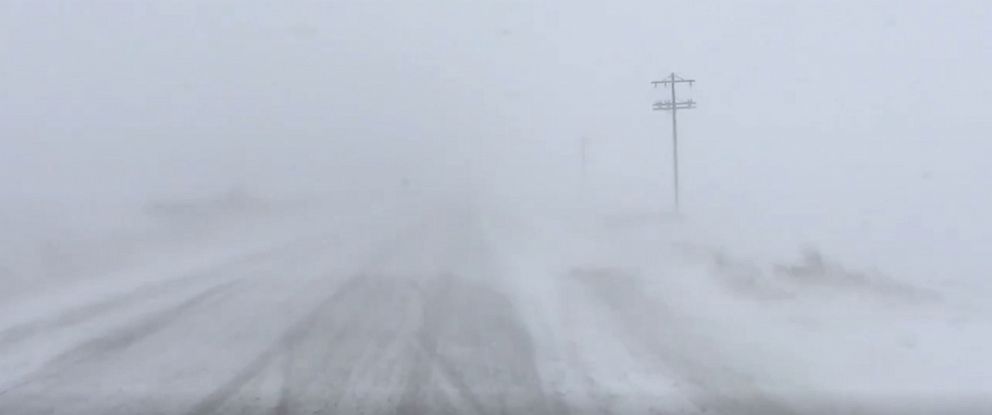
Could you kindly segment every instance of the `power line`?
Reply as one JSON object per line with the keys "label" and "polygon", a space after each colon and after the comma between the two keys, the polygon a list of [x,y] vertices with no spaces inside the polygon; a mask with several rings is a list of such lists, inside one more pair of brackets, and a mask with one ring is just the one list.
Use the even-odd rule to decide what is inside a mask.
{"label": "power line", "polygon": [[658,81],[652,81],[652,85],[656,87],[660,85],[670,87],[671,91],[671,99],[664,101],[658,101],[654,103],[652,110],[671,111],[672,117],[672,130],[673,182],[674,201],[676,213],[680,211],[679,190],[679,170],[678,149],[677,126],[677,112],[681,109],[695,109],[696,103],[691,99],[684,101],[677,101],[676,94],[676,84],[683,83],[688,83],[691,88],[695,80],[682,78],[672,72],[666,79]]}

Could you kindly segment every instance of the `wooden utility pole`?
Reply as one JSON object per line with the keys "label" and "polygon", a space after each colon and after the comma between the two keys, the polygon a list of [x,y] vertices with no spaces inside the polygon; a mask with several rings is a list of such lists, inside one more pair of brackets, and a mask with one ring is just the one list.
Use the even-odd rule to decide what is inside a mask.
{"label": "wooden utility pole", "polygon": [[659,85],[670,87],[671,91],[671,99],[666,101],[660,101],[654,102],[653,110],[671,111],[672,117],[672,141],[673,171],[673,182],[674,202],[676,214],[680,211],[679,178],[678,142],[677,129],[677,111],[680,109],[690,109],[695,108],[695,102],[691,99],[684,101],[677,101],[676,94],[676,84],[683,83],[688,83],[690,88],[695,81],[691,79],[685,79],[672,72],[666,79],[659,81],[653,81],[652,85],[656,87]]}

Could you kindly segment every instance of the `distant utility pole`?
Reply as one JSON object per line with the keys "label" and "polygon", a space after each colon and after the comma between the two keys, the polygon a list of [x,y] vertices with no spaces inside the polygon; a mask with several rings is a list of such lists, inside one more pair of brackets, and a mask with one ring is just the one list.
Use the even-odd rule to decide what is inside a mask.
{"label": "distant utility pole", "polygon": [[587,168],[588,158],[588,139],[585,135],[580,138],[580,185],[583,192],[585,191],[587,176],[588,166]]}
{"label": "distant utility pole", "polygon": [[677,111],[680,109],[690,109],[695,108],[696,103],[691,99],[684,101],[677,101],[676,96],[676,84],[683,83],[688,83],[690,88],[695,81],[691,79],[685,79],[672,72],[666,79],[658,81],[653,81],[652,85],[656,87],[660,85],[670,87],[671,91],[671,99],[664,101],[658,101],[654,103],[653,110],[671,111],[672,116],[673,174],[674,186],[673,184],[674,200],[676,213],[680,211],[679,192],[679,173],[678,150],[677,127]]}

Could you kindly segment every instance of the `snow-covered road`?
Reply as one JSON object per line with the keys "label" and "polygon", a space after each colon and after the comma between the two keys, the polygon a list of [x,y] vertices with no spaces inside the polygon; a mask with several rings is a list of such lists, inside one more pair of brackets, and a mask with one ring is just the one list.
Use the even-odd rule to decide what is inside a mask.
{"label": "snow-covered road", "polygon": [[[659,241],[607,240],[525,221],[490,215],[465,206],[424,208],[416,215],[369,213],[366,220],[298,227],[297,232],[183,268],[153,267],[162,275],[115,279],[83,294],[42,293],[6,307],[0,329],[0,414],[198,414],[225,413],[274,414],[595,413],[764,414],[858,412],[859,406],[829,401],[831,390],[810,380],[826,371],[795,375],[812,353],[829,362],[831,353],[794,351],[803,342],[769,336],[774,331],[802,332],[788,324],[762,323],[746,312],[748,297],[780,289],[750,274],[746,288],[733,280],[726,298],[707,283],[726,284],[741,271],[708,269],[707,276],[692,275],[692,255],[661,246]],[[825,393],[827,401],[802,402],[810,393]],[[775,302],[780,314],[797,314]],[[863,368],[847,364],[853,374]]]}
{"label": "snow-covered road", "polygon": [[5,373],[0,390],[0,413],[134,414],[141,413],[562,413],[569,405],[544,384],[530,328],[515,305],[513,287],[499,277],[477,218],[464,210],[410,222],[397,229],[368,229],[379,237],[344,240],[333,230],[225,259],[197,271],[155,281],[35,315],[0,329],[0,361]]}

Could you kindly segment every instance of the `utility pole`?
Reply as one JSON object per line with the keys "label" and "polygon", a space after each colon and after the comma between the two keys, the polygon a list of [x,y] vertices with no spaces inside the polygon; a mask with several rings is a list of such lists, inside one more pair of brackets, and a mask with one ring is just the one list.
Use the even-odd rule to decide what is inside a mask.
{"label": "utility pole", "polygon": [[658,81],[652,81],[652,85],[656,87],[660,85],[670,87],[671,91],[671,99],[667,101],[658,101],[654,103],[653,110],[671,111],[672,117],[672,141],[673,171],[673,186],[675,210],[678,214],[680,210],[679,191],[679,171],[677,125],[677,111],[680,109],[690,109],[695,108],[695,102],[691,99],[684,101],[677,101],[676,94],[676,84],[683,83],[688,83],[690,88],[695,81],[691,79],[685,79],[672,72],[666,79]]}

